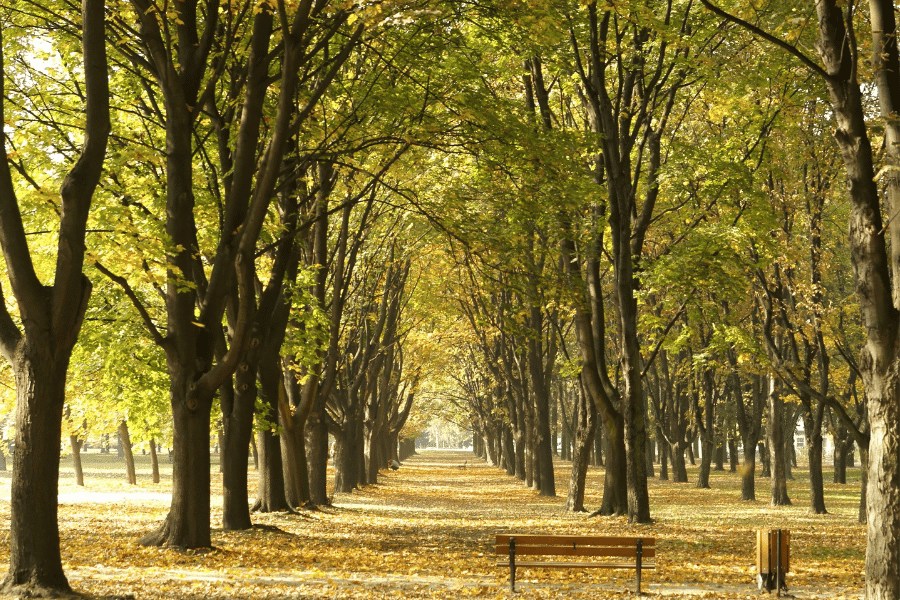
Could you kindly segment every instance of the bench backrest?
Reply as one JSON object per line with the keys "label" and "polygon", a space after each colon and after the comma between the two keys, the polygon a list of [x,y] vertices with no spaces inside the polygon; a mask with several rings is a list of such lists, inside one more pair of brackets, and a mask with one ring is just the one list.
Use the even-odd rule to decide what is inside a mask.
{"label": "bench backrest", "polygon": [[500,555],[509,555],[510,538],[515,538],[515,555],[609,556],[636,558],[637,539],[642,539],[642,558],[647,559],[655,557],[655,538],[586,536],[570,535],[541,535],[508,533],[510,534],[496,534],[496,553]]}

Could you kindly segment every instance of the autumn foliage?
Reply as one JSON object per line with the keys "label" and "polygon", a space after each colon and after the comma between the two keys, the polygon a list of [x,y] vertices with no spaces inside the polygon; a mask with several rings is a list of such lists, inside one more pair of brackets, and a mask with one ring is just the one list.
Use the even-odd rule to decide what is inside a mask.
{"label": "autumn foliage", "polygon": [[[590,517],[563,511],[565,497],[543,498],[502,472],[463,452],[431,451],[412,457],[397,472],[382,472],[379,484],[335,496],[333,506],[294,515],[285,513],[254,515],[255,528],[244,532],[222,532],[220,507],[212,514],[213,550],[184,552],[139,546],[135,541],[168,511],[169,480],[153,485],[145,475],[137,488],[126,485],[118,462],[99,468],[95,454],[86,458],[86,490],[74,486],[70,474],[62,473],[59,513],[64,567],[74,589],[92,598],[429,598],[508,597],[507,570],[495,565],[492,543],[495,532],[512,531],[653,536],[658,540],[657,569],[644,575],[642,586],[652,595],[732,598],[758,596],[754,571],[755,529],[765,527],[791,529],[790,592],[801,598],[859,596],[864,584],[865,527],[856,522],[857,486],[825,484],[830,515],[810,515],[801,501],[790,507],[771,508],[766,502],[740,503],[740,475],[713,471],[710,490],[651,479],[650,496],[655,522],[650,525],[629,525],[624,518]],[[633,573],[607,570],[573,571],[522,570],[517,575],[517,599],[630,597],[634,586]],[[590,468],[586,506],[598,506],[602,490],[602,469]],[[798,469],[789,493],[800,499],[806,493],[805,473]],[[8,539],[3,539],[1,562],[8,559]],[[0,504],[3,519],[9,517],[9,503]]]}

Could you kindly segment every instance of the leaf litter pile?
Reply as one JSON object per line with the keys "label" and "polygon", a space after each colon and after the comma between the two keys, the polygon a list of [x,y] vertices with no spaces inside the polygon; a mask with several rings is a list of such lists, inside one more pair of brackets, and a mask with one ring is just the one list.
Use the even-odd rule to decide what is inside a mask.
{"label": "leaf litter pile", "polygon": [[[135,540],[157,526],[168,510],[168,483],[126,486],[118,472],[86,470],[87,488],[76,488],[64,471],[60,482],[60,523],[64,568],[74,589],[90,598],[294,598],[298,599],[465,598],[509,598],[508,569],[496,566],[492,537],[499,532],[644,536],[657,538],[657,569],[644,572],[642,590],[666,598],[739,598],[760,596],[755,586],[755,529],[780,527],[791,531],[791,570],[787,578],[790,593],[799,598],[861,598],[864,584],[865,527],[857,523],[858,479],[845,485],[826,484],[827,515],[808,514],[806,473],[797,470],[788,488],[795,506],[774,508],[767,503],[769,479],[757,477],[757,502],[741,502],[739,475],[714,471],[710,490],[654,479],[649,482],[653,525],[629,525],[626,519],[564,513],[569,463],[557,462],[557,498],[545,498],[466,452],[430,451],[408,459],[398,471],[381,473],[378,485],[335,496],[333,506],[299,513],[254,514],[254,530],[243,532],[221,531],[221,497],[213,496],[213,549],[187,552],[138,546]],[[633,598],[634,572],[629,570],[518,570],[516,598]],[[597,507],[602,494],[602,469],[591,468],[586,506]],[[0,561],[8,568],[8,529],[0,542]],[[0,500],[0,512],[9,521],[9,502]]]}

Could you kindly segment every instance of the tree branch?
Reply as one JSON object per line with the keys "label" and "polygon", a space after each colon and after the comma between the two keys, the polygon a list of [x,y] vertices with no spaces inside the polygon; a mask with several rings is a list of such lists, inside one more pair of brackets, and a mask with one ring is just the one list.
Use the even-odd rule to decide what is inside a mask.
{"label": "tree branch", "polygon": [[757,36],[781,48],[797,58],[809,69],[824,79],[829,80],[833,79],[821,66],[816,63],[797,48],[754,25],[715,6],[708,0],[701,0],[702,4],[709,10],[720,17],[726,20],[736,24]]}

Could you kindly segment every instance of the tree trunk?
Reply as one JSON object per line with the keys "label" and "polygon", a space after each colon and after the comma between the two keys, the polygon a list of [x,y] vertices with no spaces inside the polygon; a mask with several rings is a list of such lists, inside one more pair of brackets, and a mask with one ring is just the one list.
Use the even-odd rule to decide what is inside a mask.
{"label": "tree trunk", "polygon": [[771,453],[770,463],[772,468],[771,487],[771,505],[776,506],[786,506],[791,504],[787,491],[785,464],[785,448],[783,432],[784,410],[784,401],[778,388],[778,384],[774,376],[769,379],[768,401],[769,405],[769,417],[767,429],[768,437],[768,443]]}
{"label": "tree trunk", "polygon": [[810,479],[810,512],[816,514],[827,514],[824,497],[823,466],[823,441],[821,431],[817,434],[807,438]]}
{"label": "tree trunk", "polygon": [[597,410],[588,394],[582,389],[577,395],[577,406],[576,413],[577,423],[575,433],[575,447],[572,458],[572,466],[570,484],[565,509],[570,512],[585,512],[584,501],[585,485],[591,451],[597,426]]}
{"label": "tree trunk", "polygon": [[669,481],[669,472],[668,467],[669,463],[670,447],[666,441],[659,444],[660,458],[660,466],[659,479],[663,481]]}
{"label": "tree trunk", "polygon": [[[210,402],[173,395],[172,404],[174,433],[173,442],[173,452],[172,497],[169,514],[157,530],[140,538],[139,543],[146,546],[163,546],[190,549],[211,547],[210,528]],[[180,389],[187,391],[188,385],[179,386],[173,381],[173,394]],[[196,408],[192,411],[188,403]]]}
{"label": "tree trunk", "polygon": [[833,455],[833,483],[840,484],[846,484],[847,454],[847,448],[850,442],[846,439],[839,440],[835,439]]}
{"label": "tree trunk", "polygon": [[739,469],[742,478],[741,491],[741,500],[746,501],[755,501],[756,451],[758,442],[752,431],[748,431],[743,437],[743,461]]}
{"label": "tree trunk", "polygon": [[516,476],[517,461],[516,463],[516,447],[514,441],[514,435],[511,427],[507,425],[503,429],[504,436],[503,451],[503,458],[505,469],[508,476]]}
{"label": "tree trunk", "polygon": [[[335,473],[335,491],[341,493],[350,493],[359,487],[361,463],[359,459],[360,437],[358,430],[359,424],[352,418],[343,423],[341,435],[336,438],[334,459]],[[495,448],[494,453],[495,465],[497,460]]]}
{"label": "tree trunk", "polygon": [[250,510],[254,512],[287,512],[292,511],[286,500],[282,463],[280,435],[270,430],[257,431],[257,444],[259,448],[260,460],[260,469],[258,474],[257,499]]}
{"label": "tree trunk", "polygon": [[685,444],[681,442],[670,443],[670,450],[669,454],[672,464],[672,481],[675,483],[687,483],[688,479],[686,467],[685,452],[689,444]]}
{"label": "tree trunk", "polygon": [[152,474],[152,482],[156,484],[160,483],[160,476],[158,460],[157,448],[155,440],[151,438],[149,442]]}
{"label": "tree trunk", "polygon": [[737,443],[733,438],[729,437],[728,442],[729,468],[729,472],[737,472],[738,466],[738,454]]}
{"label": "tree trunk", "polygon": [[130,434],[126,423],[124,420],[119,423],[118,428],[119,439],[122,447],[125,461],[127,482],[132,485],[136,485],[136,473],[132,446],[130,438]]}
{"label": "tree trunk", "polygon": [[18,355],[19,362],[14,368],[17,394],[15,446],[11,495],[10,545],[9,570],[2,587],[5,592],[27,590],[28,595],[49,595],[56,591],[71,592],[62,568],[57,513],[61,429],[67,359],[62,366],[52,365],[48,356],[30,357]]}
{"label": "tree trunk", "polygon": [[252,527],[248,489],[248,449],[253,437],[253,415],[257,395],[256,374],[245,360],[239,366],[234,377],[234,387],[229,383],[224,384],[220,393],[223,416],[223,445],[220,453],[223,470],[223,530],[228,531],[248,530]]}
{"label": "tree trunk", "polygon": [[867,523],[867,500],[866,496],[868,484],[868,449],[864,447],[860,447],[860,453],[861,471],[860,500],[858,514],[858,521],[861,523]]}
{"label": "tree trunk", "polygon": [[84,481],[81,457],[81,449],[83,442],[79,439],[77,435],[70,435],[70,446],[71,446],[76,485],[84,487]]}
{"label": "tree trunk", "polygon": [[303,428],[290,416],[281,415],[282,428],[281,435],[281,444],[286,498],[290,507],[302,507],[310,501],[309,479],[305,446],[303,432]]}
{"label": "tree trunk", "polygon": [[701,451],[702,451],[700,468],[696,488],[707,489],[710,487],[709,480],[714,449],[714,442],[708,433],[702,441]]}
{"label": "tree trunk", "polygon": [[606,428],[608,441],[603,495],[600,508],[592,514],[607,516],[619,516],[627,513],[627,489],[625,467],[625,456],[623,424],[621,415],[611,416],[601,409],[602,422]]}
{"label": "tree trunk", "polygon": [[724,471],[725,451],[725,444],[721,440],[714,450],[714,464],[713,471]]}
{"label": "tree trunk", "polygon": [[762,464],[760,475],[761,477],[768,478],[772,476],[771,467],[771,456],[769,448],[766,444],[759,442],[757,446],[759,450],[760,459]]}
{"label": "tree trunk", "polygon": [[325,506],[331,504],[327,495],[328,429],[320,409],[314,408],[309,417],[305,429],[305,442],[309,482],[310,500],[314,505]]}
{"label": "tree trunk", "polygon": [[802,416],[804,425],[804,431],[808,457],[810,478],[809,482],[810,490],[810,512],[814,514],[827,514],[824,498],[823,453],[823,439],[821,426],[825,405],[822,401],[817,407],[817,415],[810,413],[812,406],[808,399],[804,404],[804,412]]}

